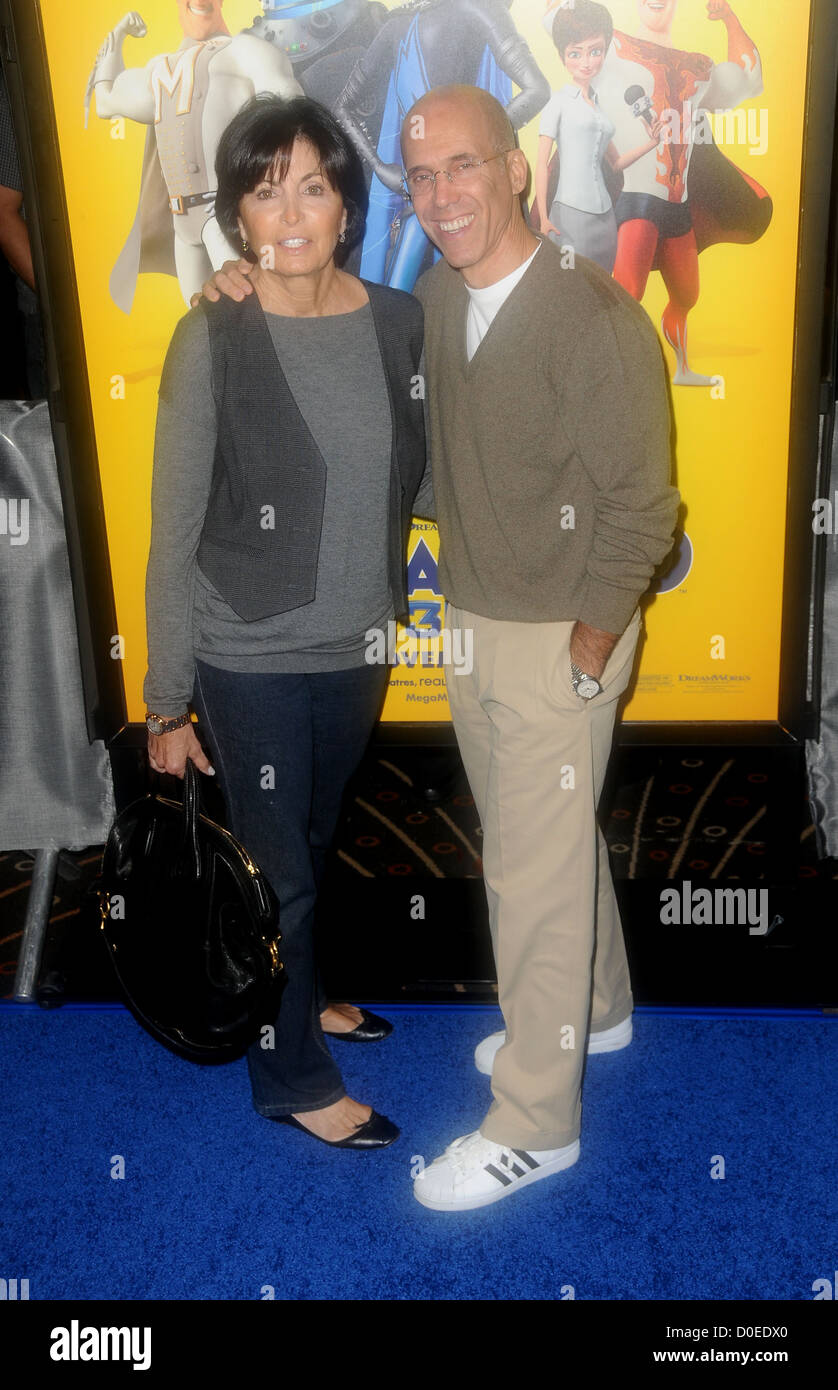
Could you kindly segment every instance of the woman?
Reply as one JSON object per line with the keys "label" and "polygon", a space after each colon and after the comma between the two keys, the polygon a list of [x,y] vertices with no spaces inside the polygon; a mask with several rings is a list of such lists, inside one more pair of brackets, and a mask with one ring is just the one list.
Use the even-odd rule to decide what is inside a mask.
{"label": "woman", "polygon": [[[312,930],[315,900],[344,789],[363,753],[383,700],[388,668],[365,661],[372,633],[407,611],[404,558],[411,513],[432,514],[429,486],[416,499],[425,468],[423,404],[415,383],[421,372],[422,310],[413,296],[357,279],[340,267],[363,233],[367,196],[362,165],[350,142],[324,107],[307,99],[259,96],[235,117],[218,146],[216,215],[223,231],[253,264],[251,293],[242,303],[201,301],[177,325],[161,378],[152,493],[152,537],[146,588],[149,660],[144,692],[149,710],[149,755],[152,768],[182,776],[188,757],[206,774],[218,773],[232,831],[244,844],[277,891],[287,983],[271,1049],[254,1044],[247,1056],[256,1111],[340,1147],[382,1147],[399,1135],[393,1123],[347,1095],[322,1033],[365,1041],[386,1035],[389,1025],[348,1006],[330,1010],[318,996]],[[212,768],[188,720],[191,702],[212,749]]]}
{"label": "woman", "polygon": [[[575,0],[572,5],[558,7],[552,21],[552,38],[572,81],[553,95],[541,113],[535,178],[536,200],[541,229],[555,242],[599,263],[610,274],[615,264],[618,232],[613,204],[600,168],[604,158],[616,174],[656,148],[664,125],[656,119],[648,140],[627,154],[620,156],[613,141],[616,126],[600,107],[591,84],[600,71],[613,36],[613,21],[606,7],[591,0]],[[559,164],[559,180],[548,215],[549,157],[555,142]]]}

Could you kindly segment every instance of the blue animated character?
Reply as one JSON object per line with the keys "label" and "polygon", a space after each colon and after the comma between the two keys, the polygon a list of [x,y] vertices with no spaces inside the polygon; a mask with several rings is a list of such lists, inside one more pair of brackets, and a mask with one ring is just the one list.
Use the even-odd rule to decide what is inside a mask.
{"label": "blue animated character", "polygon": [[[407,203],[403,189],[399,138],[403,117],[416,100],[433,88],[450,84],[476,85],[488,91],[503,103],[516,130],[537,114],[550,98],[550,86],[510,17],[508,0],[416,0],[391,12],[368,50],[361,56],[334,109],[336,115],[373,171],[369,212],[360,268],[362,277],[410,291],[429,257],[438,258]],[[377,135],[371,133],[371,116],[382,108]],[[513,98],[513,83],[521,90]]]}

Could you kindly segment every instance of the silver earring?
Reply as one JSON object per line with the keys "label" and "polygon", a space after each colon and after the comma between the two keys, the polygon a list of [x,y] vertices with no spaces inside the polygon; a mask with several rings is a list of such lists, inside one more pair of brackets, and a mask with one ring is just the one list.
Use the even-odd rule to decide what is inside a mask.
{"label": "silver earring", "polygon": [[344,244],[346,237],[345,230],[340,232],[339,238],[339,242]]}

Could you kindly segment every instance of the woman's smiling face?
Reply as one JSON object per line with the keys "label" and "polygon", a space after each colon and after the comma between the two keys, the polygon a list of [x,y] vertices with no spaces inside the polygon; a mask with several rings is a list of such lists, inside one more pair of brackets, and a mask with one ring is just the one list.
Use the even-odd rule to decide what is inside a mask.
{"label": "woman's smiling face", "polygon": [[243,239],[249,243],[263,268],[287,275],[311,273],[324,269],[332,260],[341,232],[346,229],[347,215],[341,196],[321,171],[319,154],[314,146],[303,137],[294,141],[289,161],[282,177],[279,170],[268,171],[266,177],[249,193],[243,197],[239,206],[239,230]]}

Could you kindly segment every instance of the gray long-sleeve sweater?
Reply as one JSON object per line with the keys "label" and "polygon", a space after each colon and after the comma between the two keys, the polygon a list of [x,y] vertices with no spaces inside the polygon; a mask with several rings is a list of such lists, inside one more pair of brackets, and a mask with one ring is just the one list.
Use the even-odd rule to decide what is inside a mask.
{"label": "gray long-sleeve sweater", "polygon": [[230,670],[285,672],[336,670],[364,664],[367,629],[385,626],[394,613],[387,575],[388,496],[392,432],[388,395],[370,304],[346,314],[306,318],[265,315],[283,372],[327,464],[328,473],[315,601],[300,608],[249,623],[234,612],[200,570],[195,559],[210,490],[217,432],[213,397],[209,335],[205,315],[194,310],[184,319],[173,373],[173,404],[159,400],[152,493],[152,539],[146,583],[149,666],[143,689],[148,708],[167,717],[183,713],[192,697],[195,658]]}

